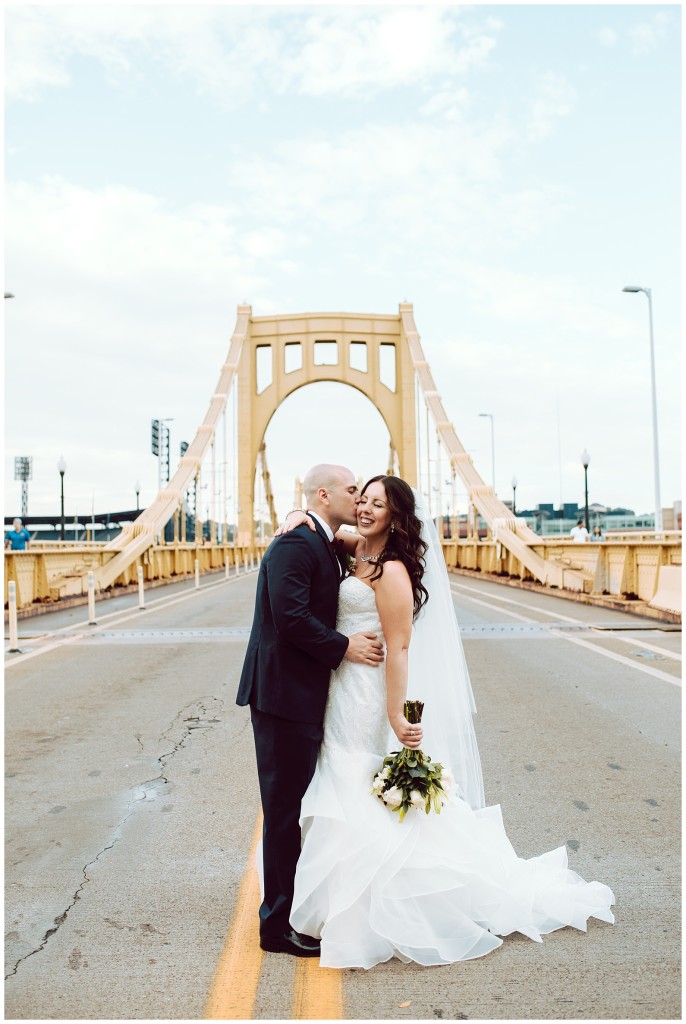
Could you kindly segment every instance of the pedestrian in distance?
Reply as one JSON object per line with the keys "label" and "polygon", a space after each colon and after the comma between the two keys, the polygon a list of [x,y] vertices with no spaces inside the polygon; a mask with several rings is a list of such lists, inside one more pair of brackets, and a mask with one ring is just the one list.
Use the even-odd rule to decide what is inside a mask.
{"label": "pedestrian in distance", "polygon": [[589,535],[588,531],[584,525],[582,519],[579,519],[576,526],[570,531],[570,535],[575,543],[586,543],[589,539]]}
{"label": "pedestrian in distance", "polygon": [[21,519],[17,517],[13,521],[13,529],[5,534],[5,548],[14,551],[22,551],[27,549],[31,540],[30,533],[24,527]]}
{"label": "pedestrian in distance", "polygon": [[593,542],[604,542],[605,538],[599,525],[595,525],[593,533],[591,540]]}

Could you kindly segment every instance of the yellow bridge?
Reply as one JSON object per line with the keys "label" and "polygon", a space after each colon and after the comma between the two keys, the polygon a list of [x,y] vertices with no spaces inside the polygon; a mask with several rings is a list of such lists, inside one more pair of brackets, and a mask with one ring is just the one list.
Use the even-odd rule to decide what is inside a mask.
{"label": "yellow bridge", "polygon": [[[539,537],[500,500],[479,474],[447,414],[423,350],[410,303],[400,303],[398,315],[335,313],[253,316],[250,305],[239,305],[234,332],[204,419],[170,481],[148,508],[111,543],[34,545],[30,551],[6,553],[5,602],[9,580],[16,583],[19,608],[85,593],[90,571],[101,593],[135,583],[140,565],[147,581],[168,579],[193,573],[197,559],[200,572],[255,563],[265,546],[255,535],[253,512],[258,465],[272,526],[277,523],[264,444],[265,431],[278,406],[294,391],[316,381],[339,381],[357,389],[375,405],[390,432],[389,470],[418,485],[417,415],[423,406],[452,470],[467,490],[472,525],[478,512],[489,528],[486,540],[473,533],[465,539],[444,542],[448,566],[487,573],[599,598],[611,596],[670,618],[680,617],[681,532],[609,535],[605,544],[579,545],[565,540]],[[194,482],[198,494],[203,472],[216,473],[216,444],[226,433],[227,406],[234,399],[238,429],[234,471],[237,485],[238,529],[235,543],[217,542],[215,516],[209,544],[188,544],[185,539],[184,496]],[[175,521],[174,542],[163,543],[165,525]]]}

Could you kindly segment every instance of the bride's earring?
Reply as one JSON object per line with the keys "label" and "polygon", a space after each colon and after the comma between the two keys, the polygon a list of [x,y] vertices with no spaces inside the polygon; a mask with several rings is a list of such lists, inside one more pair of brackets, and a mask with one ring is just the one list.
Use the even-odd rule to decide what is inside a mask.
{"label": "bride's earring", "polygon": [[391,533],[394,532],[395,528],[395,525],[393,524],[391,524],[390,531]]}

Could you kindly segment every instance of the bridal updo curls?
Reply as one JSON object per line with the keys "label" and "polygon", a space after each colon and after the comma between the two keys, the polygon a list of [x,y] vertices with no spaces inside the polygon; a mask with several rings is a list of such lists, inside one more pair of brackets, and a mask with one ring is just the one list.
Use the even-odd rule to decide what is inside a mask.
{"label": "bridal updo curls", "polygon": [[413,592],[414,619],[428,599],[428,592],[421,582],[425,566],[423,557],[428,545],[421,537],[421,520],[415,515],[415,499],[412,489],[403,479],[394,476],[378,475],[369,479],[361,490],[363,495],[371,483],[380,482],[384,488],[392,525],[384,551],[375,566],[374,574],[370,578],[371,583],[383,574],[383,563],[392,560],[401,560],[409,574]]}

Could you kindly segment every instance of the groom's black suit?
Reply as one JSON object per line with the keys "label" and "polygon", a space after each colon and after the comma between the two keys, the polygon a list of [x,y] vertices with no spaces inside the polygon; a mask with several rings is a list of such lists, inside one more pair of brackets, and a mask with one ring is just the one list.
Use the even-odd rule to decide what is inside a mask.
{"label": "groom's black suit", "polygon": [[260,936],[269,940],[288,932],[296,864],[300,853],[299,805],[313,775],[323,731],[323,721],[331,670],[339,665],[348,648],[348,638],[335,631],[341,565],[320,523],[315,520],[316,534],[304,525],[272,541],[263,559],[258,580],[254,618],[236,701],[240,705],[250,705],[264,818],[263,839],[264,899],[260,909]]}

